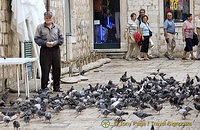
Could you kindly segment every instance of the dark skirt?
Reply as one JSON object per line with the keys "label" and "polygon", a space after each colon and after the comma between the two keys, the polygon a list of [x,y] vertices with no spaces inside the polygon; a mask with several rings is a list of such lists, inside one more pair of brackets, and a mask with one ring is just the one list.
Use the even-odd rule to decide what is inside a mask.
{"label": "dark skirt", "polygon": [[141,52],[148,53],[149,43],[149,36],[144,36],[144,41],[142,41],[141,50]]}
{"label": "dark skirt", "polygon": [[185,45],[184,51],[188,52],[193,51],[192,40],[191,38],[187,38],[185,39],[186,43],[186,47]]}

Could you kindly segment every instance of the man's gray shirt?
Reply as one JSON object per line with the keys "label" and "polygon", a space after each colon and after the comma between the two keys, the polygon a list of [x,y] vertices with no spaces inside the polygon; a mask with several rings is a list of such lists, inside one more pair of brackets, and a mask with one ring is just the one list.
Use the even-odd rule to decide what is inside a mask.
{"label": "man's gray shirt", "polygon": [[170,20],[166,19],[164,23],[164,29],[168,30],[167,31],[167,33],[175,33],[175,24],[173,20]]}
{"label": "man's gray shirt", "polygon": [[53,23],[51,29],[48,28],[45,23],[38,25],[35,33],[34,39],[36,43],[40,46],[46,47],[46,42],[50,42],[57,41],[57,45],[56,46],[62,45],[64,40],[60,27],[56,24]]}

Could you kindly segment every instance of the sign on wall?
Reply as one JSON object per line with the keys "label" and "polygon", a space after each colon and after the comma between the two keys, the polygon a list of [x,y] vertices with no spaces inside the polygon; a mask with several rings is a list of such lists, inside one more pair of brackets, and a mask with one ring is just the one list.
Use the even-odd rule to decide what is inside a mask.
{"label": "sign on wall", "polygon": [[183,0],[170,0],[170,10],[183,10]]}

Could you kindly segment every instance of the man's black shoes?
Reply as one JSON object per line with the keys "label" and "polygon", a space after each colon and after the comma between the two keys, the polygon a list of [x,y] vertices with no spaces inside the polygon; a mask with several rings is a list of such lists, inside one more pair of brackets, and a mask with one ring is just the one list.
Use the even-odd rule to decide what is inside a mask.
{"label": "man's black shoes", "polygon": [[59,89],[54,89],[53,92],[62,92],[64,91],[60,89],[62,88],[57,88]]}

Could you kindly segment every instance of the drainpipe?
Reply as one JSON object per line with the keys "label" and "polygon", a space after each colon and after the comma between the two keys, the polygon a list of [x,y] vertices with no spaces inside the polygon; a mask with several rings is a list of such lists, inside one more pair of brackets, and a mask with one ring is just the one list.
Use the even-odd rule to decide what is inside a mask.
{"label": "drainpipe", "polygon": [[50,9],[50,0],[46,0],[46,10],[49,11]]}
{"label": "drainpipe", "polygon": [[66,61],[70,60],[71,58],[72,60],[72,49],[71,34],[71,11],[70,4],[70,0],[66,0],[64,1],[65,3],[65,31],[66,45]]}

